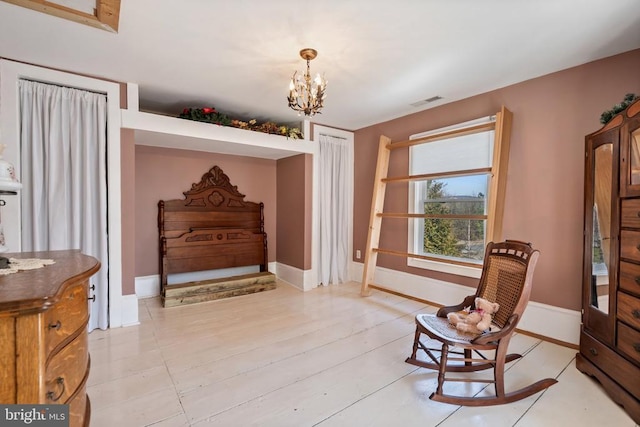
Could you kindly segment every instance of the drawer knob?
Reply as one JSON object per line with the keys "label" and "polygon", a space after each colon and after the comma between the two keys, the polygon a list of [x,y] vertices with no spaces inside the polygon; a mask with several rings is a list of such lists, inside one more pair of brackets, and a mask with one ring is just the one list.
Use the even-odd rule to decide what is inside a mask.
{"label": "drawer knob", "polygon": [[640,217],[640,211],[638,211],[637,214],[638,217]]}
{"label": "drawer knob", "polygon": [[633,317],[638,318],[640,319],[640,310],[638,309],[634,309],[632,312]]}
{"label": "drawer knob", "polygon": [[638,342],[633,344],[633,347],[636,352],[640,353],[640,342],[639,344]]}
{"label": "drawer knob", "polygon": [[56,383],[60,389],[60,390],[57,396],[55,396],[55,392],[53,391],[49,391],[46,393],[46,397],[50,400],[54,402],[58,401],[64,394],[65,392],[65,386],[64,379],[63,377],[59,377],[56,379]]}
{"label": "drawer knob", "polygon": [[589,351],[593,356],[597,356],[598,354],[597,350],[594,348],[590,348]]}
{"label": "drawer knob", "polygon": [[635,278],[635,282],[636,284],[640,285],[640,276],[636,276]]}
{"label": "drawer knob", "polygon": [[48,329],[50,330],[52,329],[59,330],[61,327],[61,322],[59,320],[55,322],[57,323],[52,323],[48,325]]}

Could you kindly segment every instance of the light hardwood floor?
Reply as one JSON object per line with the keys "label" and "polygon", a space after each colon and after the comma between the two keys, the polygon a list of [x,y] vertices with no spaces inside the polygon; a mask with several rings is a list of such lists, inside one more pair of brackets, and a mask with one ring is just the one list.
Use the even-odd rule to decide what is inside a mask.
{"label": "light hardwood floor", "polygon": [[[510,364],[507,374],[507,389],[516,388],[544,377],[554,377],[560,382],[545,391],[515,403],[495,407],[473,408],[438,403],[427,399],[436,386],[436,373],[404,363],[410,352],[414,330],[414,315],[419,312],[435,312],[434,307],[375,290],[371,297],[360,297],[358,283],[318,288],[304,293],[285,283],[279,283],[277,289],[261,293],[211,302],[163,309],[158,298],[139,300],[140,325],[103,331],[93,331],[90,335],[91,371],[88,390],[92,407],[91,427],[192,426],[412,426],[632,426],[636,425],[626,413],[608,398],[595,381],[575,369],[575,350],[542,341],[520,334],[513,337],[510,350],[522,353],[524,357]],[[460,382],[460,391],[483,393],[480,388]]]}

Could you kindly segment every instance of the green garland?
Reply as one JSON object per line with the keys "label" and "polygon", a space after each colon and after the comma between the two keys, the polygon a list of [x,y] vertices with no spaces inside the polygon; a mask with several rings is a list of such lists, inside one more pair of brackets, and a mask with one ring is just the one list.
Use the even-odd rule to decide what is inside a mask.
{"label": "green garland", "polygon": [[614,105],[611,109],[603,112],[600,118],[600,122],[604,125],[608,123],[614,116],[624,110],[639,97],[632,93],[627,93],[622,102]]}
{"label": "green garland", "polygon": [[279,125],[273,122],[269,122],[259,123],[254,119],[247,121],[248,122],[230,118],[226,115],[219,112],[213,107],[204,107],[202,108],[185,108],[178,117],[190,120],[210,123],[224,126],[228,126],[248,130],[285,136],[294,139],[304,139],[303,135],[300,129],[283,125]]}

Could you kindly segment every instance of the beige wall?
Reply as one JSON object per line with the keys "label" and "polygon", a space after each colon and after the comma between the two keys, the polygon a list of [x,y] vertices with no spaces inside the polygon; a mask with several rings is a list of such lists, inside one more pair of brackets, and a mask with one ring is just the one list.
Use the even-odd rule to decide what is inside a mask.
{"label": "beige wall", "polygon": [[121,129],[121,203],[122,219],[121,223],[122,243],[122,294],[125,295],[135,294],[136,259],[135,258],[135,235],[136,229],[135,218],[132,207],[135,207],[136,198],[135,183],[135,145],[134,132],[129,129]]}
{"label": "beige wall", "polygon": [[309,270],[311,266],[311,171],[312,155],[299,155],[277,160],[277,201],[278,211],[276,236],[278,243],[277,261],[284,264],[303,270]]}
{"label": "beige wall", "polygon": [[135,205],[130,214],[135,216],[135,276],[159,275],[159,255],[157,217],[157,205],[160,200],[180,199],[184,197],[182,193],[190,189],[192,184],[199,182],[203,174],[216,165],[220,167],[249,202],[264,202],[265,230],[268,236],[269,261],[275,261],[276,254],[276,161],[270,160],[175,149],[152,147],[137,145],[135,149]]}
{"label": "beige wall", "polygon": [[[395,141],[407,139],[411,134],[497,113],[502,105],[514,113],[503,232],[505,238],[530,241],[542,252],[535,276],[532,300],[577,311],[581,305],[581,294],[584,136],[600,128],[600,114],[622,100],[626,92],[640,94],[640,50],[636,50],[538,78],[355,131],[355,155],[354,250],[365,248],[379,136],[383,134]],[[408,267],[404,258],[379,255],[378,265],[389,268],[472,286],[476,284],[475,280]],[[406,221],[384,220],[380,246],[406,251]],[[407,211],[407,183],[388,185],[385,211]],[[389,175],[407,174],[408,150],[393,150]]]}

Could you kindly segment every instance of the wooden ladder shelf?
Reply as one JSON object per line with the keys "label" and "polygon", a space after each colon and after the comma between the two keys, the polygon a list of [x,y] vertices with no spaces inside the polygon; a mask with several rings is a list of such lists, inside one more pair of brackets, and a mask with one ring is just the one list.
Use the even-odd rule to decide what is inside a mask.
{"label": "wooden ladder shelf", "polygon": [[[513,114],[503,106],[500,112],[496,113],[496,122],[484,123],[463,128],[440,132],[420,138],[401,141],[393,143],[389,137],[381,135],[379,143],[367,240],[364,256],[364,266],[361,287],[361,296],[369,296],[371,292],[370,285],[374,285],[374,278],[377,261],[377,255],[381,253],[409,258],[428,259],[434,259],[425,255],[379,248],[379,242],[383,218],[425,218],[424,214],[408,213],[383,213],[387,182],[407,182],[445,176],[447,174],[427,175],[411,175],[392,177],[387,177],[389,166],[390,156],[392,150],[414,146],[440,140],[472,134],[495,129],[493,160],[491,168],[462,171],[468,174],[486,172],[491,174],[489,193],[499,195],[489,199],[487,228],[486,235],[488,240],[500,240],[502,232],[502,221],[504,206],[504,195],[506,184],[511,126]],[[484,219],[484,216],[469,216],[468,219]],[[459,175],[461,171],[457,171],[454,175]]]}

